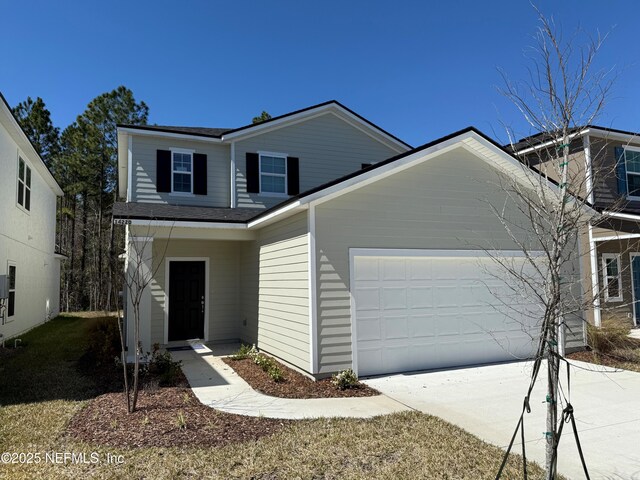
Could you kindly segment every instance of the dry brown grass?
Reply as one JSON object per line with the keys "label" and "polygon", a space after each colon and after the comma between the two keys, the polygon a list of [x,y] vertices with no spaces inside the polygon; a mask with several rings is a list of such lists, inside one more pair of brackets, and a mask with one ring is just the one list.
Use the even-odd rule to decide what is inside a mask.
{"label": "dry brown grass", "polygon": [[[114,448],[82,443],[65,434],[68,423],[88,402],[86,379],[73,377],[70,355],[79,355],[82,350],[82,333],[86,327],[79,318],[50,322],[41,336],[37,330],[30,337],[32,345],[47,345],[40,337],[53,338],[54,342],[32,357],[29,348],[8,360],[24,370],[28,364],[35,372],[44,365],[57,366],[65,376],[55,376],[42,387],[60,382],[64,387],[54,391],[55,395],[33,395],[33,401],[19,401],[14,387],[9,398],[0,390],[0,452],[40,453],[42,461],[38,464],[0,466],[0,476],[15,479],[50,478],[237,478],[276,479],[280,478],[379,479],[429,478],[440,479],[493,479],[502,458],[501,450],[438,418],[414,412],[391,415],[368,420],[338,419],[295,422],[271,436],[252,441],[219,447],[200,448],[196,446],[165,448]],[[95,451],[101,460],[95,464],[53,464],[44,462],[44,452],[69,452],[90,454]],[[514,456],[504,477],[510,479],[521,478],[519,463]],[[120,465],[106,463],[107,454],[124,456],[124,463]],[[541,469],[531,464],[529,478],[544,478]],[[5,383],[29,383],[29,377],[7,379]],[[67,336],[67,342],[55,342],[62,336]],[[28,391],[35,389],[35,385],[27,386]]]}
{"label": "dry brown grass", "polygon": [[640,340],[628,337],[630,330],[629,325],[625,323],[610,320],[604,322],[600,328],[589,325],[587,332],[587,338],[590,351],[578,352],[568,355],[570,358],[619,369],[622,369],[640,372]]}

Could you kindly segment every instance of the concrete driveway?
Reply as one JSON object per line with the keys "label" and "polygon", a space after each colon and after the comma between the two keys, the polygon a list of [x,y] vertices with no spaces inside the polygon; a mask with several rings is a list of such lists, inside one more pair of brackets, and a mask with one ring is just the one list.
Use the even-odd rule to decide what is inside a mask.
{"label": "concrete driveway", "polygon": [[[484,440],[504,448],[508,445],[521,411],[524,396],[528,387],[532,366],[530,361],[451,370],[402,374],[364,379],[365,383],[411,408],[440,417],[467,430]],[[570,401],[574,408],[582,446],[591,478],[640,479],[640,373],[617,371],[580,362],[573,362],[576,366],[571,369]],[[532,412],[525,417],[527,457],[544,465],[545,398],[546,364],[530,400]],[[572,479],[584,478],[570,424],[565,426],[559,449],[559,472]],[[563,367],[562,382],[567,396],[565,367]],[[520,443],[513,449],[520,454]]]}

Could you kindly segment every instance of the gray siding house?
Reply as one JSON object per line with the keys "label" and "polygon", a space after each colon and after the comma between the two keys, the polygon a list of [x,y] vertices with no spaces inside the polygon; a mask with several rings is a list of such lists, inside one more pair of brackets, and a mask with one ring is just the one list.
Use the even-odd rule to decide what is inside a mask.
{"label": "gray siding house", "polygon": [[[622,323],[632,327],[640,327],[640,138],[638,133],[613,129],[595,125],[574,128],[570,133],[570,184],[579,190],[579,194],[593,205],[599,214],[581,234],[581,268],[584,273],[586,297],[592,307],[583,312],[588,323],[599,327],[606,322]],[[520,140],[513,148],[521,157],[528,157],[531,163],[539,162],[550,177],[554,176],[554,169],[547,168],[547,162],[555,160],[556,145],[562,142],[555,138],[543,137],[538,135]]]}
{"label": "gray siding house", "polygon": [[[239,340],[250,343],[312,377],[319,378],[349,367],[364,375],[494,362],[531,356],[536,322],[496,312],[506,288],[484,248],[492,246],[516,262],[524,262],[516,244],[506,235],[488,205],[505,203],[505,195],[494,186],[499,175],[523,175],[520,162],[473,127],[415,149],[333,100],[261,123],[236,129],[220,129],[123,125],[118,128],[120,193],[124,201],[114,205],[114,221],[127,225],[126,269],[140,261],[154,278],[141,303],[141,339],[145,351],[153,344],[176,345],[195,339],[213,343]],[[581,318],[566,336],[567,347],[583,344]],[[521,311],[537,307],[531,298],[525,298]],[[130,352],[133,333],[129,307],[128,332]]]}

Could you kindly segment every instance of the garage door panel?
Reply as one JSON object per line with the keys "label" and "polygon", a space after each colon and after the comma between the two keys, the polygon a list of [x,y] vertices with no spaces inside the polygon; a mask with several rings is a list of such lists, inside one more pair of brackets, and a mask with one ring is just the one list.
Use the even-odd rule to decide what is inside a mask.
{"label": "garage door panel", "polygon": [[366,280],[377,281],[379,280],[379,263],[377,259],[369,258],[360,258],[355,267],[354,279],[357,281],[362,281]]}
{"label": "garage door panel", "polygon": [[385,259],[381,261],[382,280],[386,282],[387,281],[392,281],[397,280],[404,281],[406,278],[406,262],[402,259]]}
{"label": "garage door panel", "polygon": [[452,335],[458,335],[459,331],[459,321],[457,313],[445,314],[440,314],[436,313],[437,316],[434,317],[436,325],[436,334],[441,336]]}
{"label": "garage door panel", "polygon": [[407,307],[407,303],[406,288],[403,286],[399,287],[382,287],[382,308],[386,310],[402,308],[403,309]]}
{"label": "garage door panel", "polygon": [[433,315],[413,315],[409,317],[409,323],[408,325],[410,337],[417,340],[423,337],[436,337],[436,331]]}
{"label": "garage door panel", "polygon": [[358,301],[357,310],[362,312],[370,310],[378,311],[380,307],[379,296],[379,287],[361,287],[356,289],[356,294]]}
{"label": "garage door panel", "polygon": [[399,339],[408,339],[410,336],[406,316],[383,316],[384,333],[384,337],[386,340]]}
{"label": "garage door panel", "polygon": [[408,263],[408,276],[409,280],[415,281],[420,280],[426,280],[431,281],[433,278],[433,263],[431,259],[424,259],[418,258],[413,261]]}
{"label": "garage door panel", "polygon": [[378,341],[383,339],[381,324],[378,317],[363,317],[365,316],[359,318],[358,323],[358,331],[357,329],[358,339],[359,343],[366,342],[374,341]]}
{"label": "garage door panel", "polygon": [[429,286],[413,286],[408,288],[408,295],[409,307],[413,309],[416,308],[429,308],[433,306],[433,288]]}
{"label": "garage door panel", "polygon": [[[381,257],[355,257],[354,292],[356,332],[355,346],[357,366],[360,375],[366,375],[477,364],[530,357],[535,348],[536,320],[539,308],[533,301],[503,283],[492,261],[480,258],[406,257]],[[515,319],[509,318],[518,312],[527,313]]]}
{"label": "garage door panel", "polygon": [[443,308],[457,307],[459,300],[459,295],[457,286],[453,285],[448,286],[446,285],[435,285],[433,294],[434,306],[436,308]]}

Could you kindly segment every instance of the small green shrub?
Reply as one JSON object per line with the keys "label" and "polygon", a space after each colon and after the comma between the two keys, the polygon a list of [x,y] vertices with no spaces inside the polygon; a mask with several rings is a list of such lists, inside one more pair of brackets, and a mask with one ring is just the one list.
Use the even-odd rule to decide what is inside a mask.
{"label": "small green shrub", "polygon": [[174,361],[169,351],[161,352],[158,344],[154,344],[152,352],[147,365],[147,374],[151,375],[157,378],[160,386],[174,386],[179,378],[181,370],[181,361]]}
{"label": "small green shrub", "polygon": [[352,369],[347,369],[339,372],[333,375],[332,380],[332,384],[339,390],[344,390],[348,388],[357,388],[359,385],[358,381],[358,377]]}
{"label": "small green shrub", "polygon": [[283,372],[274,359],[265,355],[257,353],[257,351],[254,351],[251,356],[255,364],[268,374],[270,378],[276,382],[280,382],[286,379],[285,378]]}
{"label": "small green shrub", "polygon": [[280,382],[284,380],[285,379],[284,375],[282,371],[276,364],[272,365],[268,368],[267,373],[270,377],[270,378],[276,382]]}
{"label": "small green shrub", "polygon": [[255,345],[250,346],[245,344],[242,344],[236,353],[230,356],[231,360],[242,360],[247,358],[251,358],[258,353]]}
{"label": "small green shrub", "polygon": [[607,354],[615,350],[634,348],[634,341],[628,337],[630,329],[627,325],[614,321],[604,321],[600,328],[588,324],[587,331],[587,342],[590,348],[597,353],[603,354]]}

